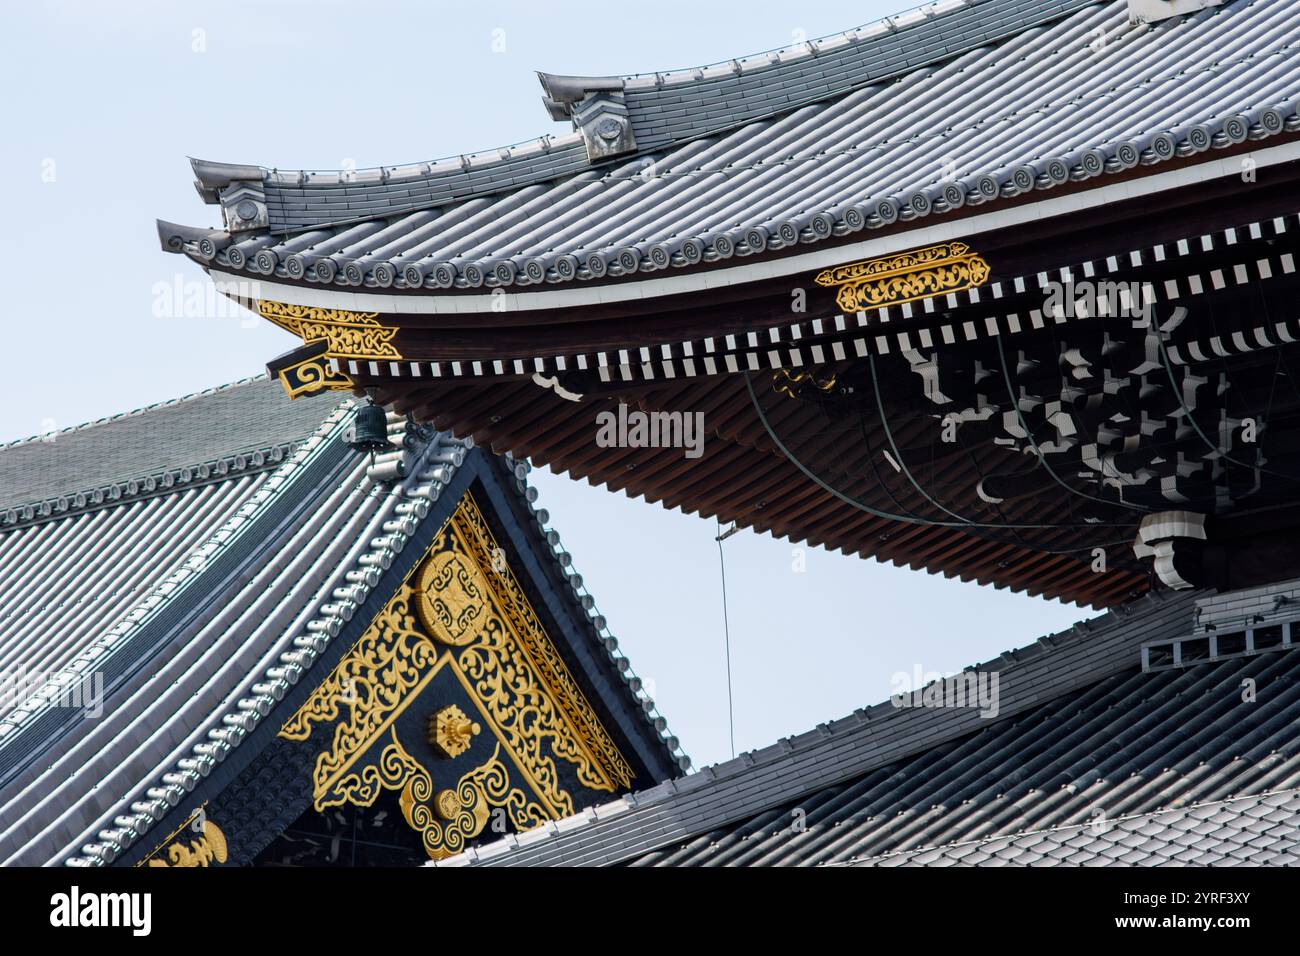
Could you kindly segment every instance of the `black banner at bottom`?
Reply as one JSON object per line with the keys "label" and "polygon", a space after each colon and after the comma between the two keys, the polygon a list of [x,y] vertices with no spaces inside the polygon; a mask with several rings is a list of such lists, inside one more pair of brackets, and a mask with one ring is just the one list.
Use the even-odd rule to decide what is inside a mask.
{"label": "black banner at bottom", "polygon": [[483,939],[484,928],[592,940],[591,931],[633,934],[650,944],[659,932],[754,933],[756,943],[772,944],[760,935],[784,924],[807,934],[852,932],[865,941],[913,940],[918,936],[967,940],[972,933],[1044,932],[1051,939],[1198,934],[1222,942],[1256,929],[1281,930],[1294,917],[1295,877],[1291,871],[1263,869],[860,869],[848,867],[805,870],[747,869],[498,870],[494,869],[347,870],[343,869],[188,870],[0,870],[0,893],[8,938],[36,935],[94,937],[130,947],[155,941],[203,941],[215,947],[242,945],[269,931],[276,946],[385,939],[445,940],[448,935]]}

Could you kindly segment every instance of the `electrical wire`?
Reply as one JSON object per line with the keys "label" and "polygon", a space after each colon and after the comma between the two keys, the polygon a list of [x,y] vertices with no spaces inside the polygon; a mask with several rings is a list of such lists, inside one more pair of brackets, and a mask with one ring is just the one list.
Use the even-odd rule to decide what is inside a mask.
{"label": "electrical wire", "polygon": [[904,512],[913,517],[918,517],[899,500],[882,476],[877,460],[876,448],[868,433],[866,423],[866,417],[863,409],[859,406],[857,417],[858,430],[865,448],[868,462],[877,485],[888,497],[896,509],[900,512]]}
{"label": "electrical wire", "polygon": [[[967,529],[1007,530],[1012,529],[1039,530],[1079,530],[1081,526],[1045,523],[1037,524],[999,524],[959,521],[939,521],[908,515],[901,515],[883,511],[852,498],[824,481],[795,456],[777,436],[759,402],[750,373],[746,369],[743,373],[751,400],[761,424],[769,438],[781,453],[807,478],[823,490],[849,506],[880,519],[924,526]],[[1123,540],[1069,549],[1052,550],[1038,549],[1045,554],[1072,554],[1100,547],[1122,546],[1131,542]],[[1133,528],[1136,523],[1107,523],[1097,522],[1086,527]]]}
{"label": "electrical wire", "polygon": [[1063,481],[1047,461],[1025,420],[1013,388],[1000,335],[993,336],[998,352],[1004,380],[1011,405],[1016,414],[1019,423],[1044,468],[1057,484],[1069,493],[1082,498],[1110,506],[1118,506],[1148,514],[1150,509],[1120,500],[1111,501],[1082,492]]}
{"label": "electrical wire", "polygon": [[722,600],[724,620],[724,634],[726,667],[729,732],[731,756],[735,758],[734,714],[733,691],[728,607],[725,568],[725,559],[723,545],[724,536],[721,529],[721,524],[718,520],[718,533],[715,537],[718,546],[720,563]]}
{"label": "electrical wire", "polygon": [[966,524],[973,524],[972,520],[951,510],[940,503],[929,494],[915,478],[906,463],[896,443],[886,415],[875,364],[874,354],[869,354],[868,358],[872,377],[872,382],[882,427],[898,467],[916,490],[932,505],[952,517]]}
{"label": "electrical wire", "polygon": [[[973,520],[943,506],[922,487],[909,468],[900,448],[894,441],[893,432],[885,415],[885,403],[880,394],[880,378],[876,373],[876,355],[868,355],[867,359],[871,366],[871,385],[876,394],[876,408],[880,415],[880,424],[884,431],[900,471],[904,472],[913,487],[929,502],[938,509],[968,524],[975,524]],[[1031,544],[1019,535],[1018,526],[1008,521],[996,503],[991,502],[998,516],[1002,521],[998,527],[1007,529],[1015,539],[1015,543],[1025,548],[1032,548]],[[980,481],[984,481],[984,474],[979,465],[979,461],[966,446],[962,444],[962,449],[969,456],[976,475],[980,475]],[[891,494],[890,499],[898,506],[898,499]],[[933,471],[933,453],[931,453],[931,467]],[[1065,525],[1072,528],[1076,525]]]}
{"label": "electrical wire", "polygon": [[[1182,392],[1174,376],[1163,333],[1156,329],[1156,336],[1158,349],[1174,395],[1186,419],[1206,446],[1227,462],[1292,482],[1300,482],[1300,476],[1291,475],[1265,468],[1261,465],[1248,463],[1234,458],[1228,455],[1204,433],[1183,398]],[[1185,318],[1187,310],[1180,305],[1175,311],[1174,316],[1178,316],[1180,311]]]}

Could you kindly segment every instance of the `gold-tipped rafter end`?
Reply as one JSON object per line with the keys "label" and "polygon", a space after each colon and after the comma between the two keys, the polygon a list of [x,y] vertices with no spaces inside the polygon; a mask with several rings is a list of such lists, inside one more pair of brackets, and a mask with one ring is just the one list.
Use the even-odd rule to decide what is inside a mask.
{"label": "gold-tipped rafter end", "polygon": [[275,376],[283,387],[290,400],[306,396],[315,395],[325,391],[352,391],[356,385],[349,376],[336,368],[336,363],[323,354],[310,357],[275,370]]}

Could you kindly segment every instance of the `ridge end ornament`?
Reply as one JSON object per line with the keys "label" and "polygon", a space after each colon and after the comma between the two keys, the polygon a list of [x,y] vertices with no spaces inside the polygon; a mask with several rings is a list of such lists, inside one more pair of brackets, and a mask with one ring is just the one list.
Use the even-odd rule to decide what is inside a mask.
{"label": "ridge end ornament", "polygon": [[822,271],[813,279],[818,286],[837,289],[836,302],[847,313],[909,302],[939,294],[962,291],[978,287],[988,280],[991,273],[988,263],[966,243],[954,241],[874,259],[857,261]]}

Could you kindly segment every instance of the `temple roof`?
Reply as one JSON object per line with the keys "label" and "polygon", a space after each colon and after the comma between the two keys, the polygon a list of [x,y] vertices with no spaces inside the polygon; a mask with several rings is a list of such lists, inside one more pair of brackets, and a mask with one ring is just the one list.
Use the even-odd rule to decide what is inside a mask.
{"label": "temple roof", "polygon": [[[660,780],[689,764],[596,608],[526,480],[529,467],[390,414],[387,428],[398,449],[369,461],[347,446],[354,402],[320,397],[288,402],[279,384],[258,378],[0,449],[0,672],[6,680],[0,706],[0,860],[12,863],[107,863],[143,839],[208,775],[240,763],[239,745],[260,725],[289,717],[277,705],[296,682],[319,679],[311,666],[330,646],[368,623],[367,602],[385,601],[399,580],[400,551],[423,527],[440,525],[470,481],[510,511],[556,593],[572,595],[571,610],[550,612],[564,633],[578,676],[638,765]],[[87,698],[102,693],[100,714]]]}
{"label": "temple roof", "polygon": [[[1287,0],[1242,0],[1154,24],[1131,24],[1126,0],[955,0],[790,50],[673,73],[597,78],[542,76],[551,113],[579,123],[578,133],[487,154],[356,173],[319,174],[195,161],[200,194],[223,205],[227,228],[213,230],[158,224],[163,245],[220,271],[351,289],[425,290],[564,283],[699,266],[913,222],[1084,180],[1140,174],[1138,169],[1299,129],[1300,62],[1291,54],[1300,32]],[[592,158],[591,151],[607,133],[622,152]]]}
{"label": "temple roof", "polygon": [[1206,866],[1296,866],[1300,861],[1300,790],[1289,789],[1116,818],[1107,829],[1099,829],[1091,822],[972,841],[941,847],[887,854],[858,861],[857,865],[878,866],[924,865],[929,866],[985,866],[989,865],[1052,866],[1122,865],[1133,866],[1185,865]]}
{"label": "temple roof", "polygon": [[[1266,581],[1274,566],[1244,549],[1250,506],[1289,503],[1292,396],[1275,403],[1263,366],[1290,364],[1297,251],[1295,189],[1300,180],[1300,71],[1293,53],[1300,25],[1282,0],[980,1],[937,4],[798,49],[674,73],[593,77],[541,74],[548,112],[575,125],[573,136],[411,174],[472,189],[473,198],[402,193],[406,169],[331,178],[196,162],[201,194],[223,208],[221,230],[159,225],[163,245],[198,260],[229,296],[299,336],[357,393],[489,447],[649,501],[784,538],[1096,607],[1112,607],[1155,586],[1191,586],[1134,537],[1149,514],[1171,507],[1214,517],[1216,540],[1186,567],[1225,585],[1230,551],[1234,587]],[[633,440],[597,443],[592,416],[626,407],[650,415],[697,414],[709,436],[696,461]],[[1224,446],[1266,418],[1272,433],[1244,459]],[[1139,299],[1160,323],[1111,322]],[[309,218],[295,225],[284,218],[286,189]],[[582,168],[556,175],[548,164],[562,153]],[[1061,307],[1076,292],[1104,307]]]}
{"label": "temple roof", "polygon": [[139,491],[151,476],[158,487],[168,487],[186,466],[217,468],[222,460],[233,466],[241,454],[251,463],[258,455],[278,461],[290,447],[310,436],[320,423],[331,400],[326,396],[308,397],[293,403],[285,403],[280,385],[261,376],[69,428],[0,445],[0,527],[18,522],[25,507],[59,513],[73,508],[77,492],[92,496],[97,489],[105,496],[126,493],[133,478]]}
{"label": "temple roof", "polygon": [[[1136,604],[1053,635],[972,670],[999,676],[998,714],[986,719],[976,709],[897,707],[889,701],[695,774],[590,810],[585,814],[483,847],[442,865],[967,865],[1124,863],[1296,863],[1295,836],[1300,828],[1300,655],[1294,651],[1197,658],[1185,650],[1182,667],[1151,668],[1155,648],[1192,636],[1196,594],[1167,598],[1153,593]],[[1237,621],[1252,598],[1234,595],[1221,599]],[[1295,583],[1253,597],[1266,609],[1277,593],[1296,594]]]}

